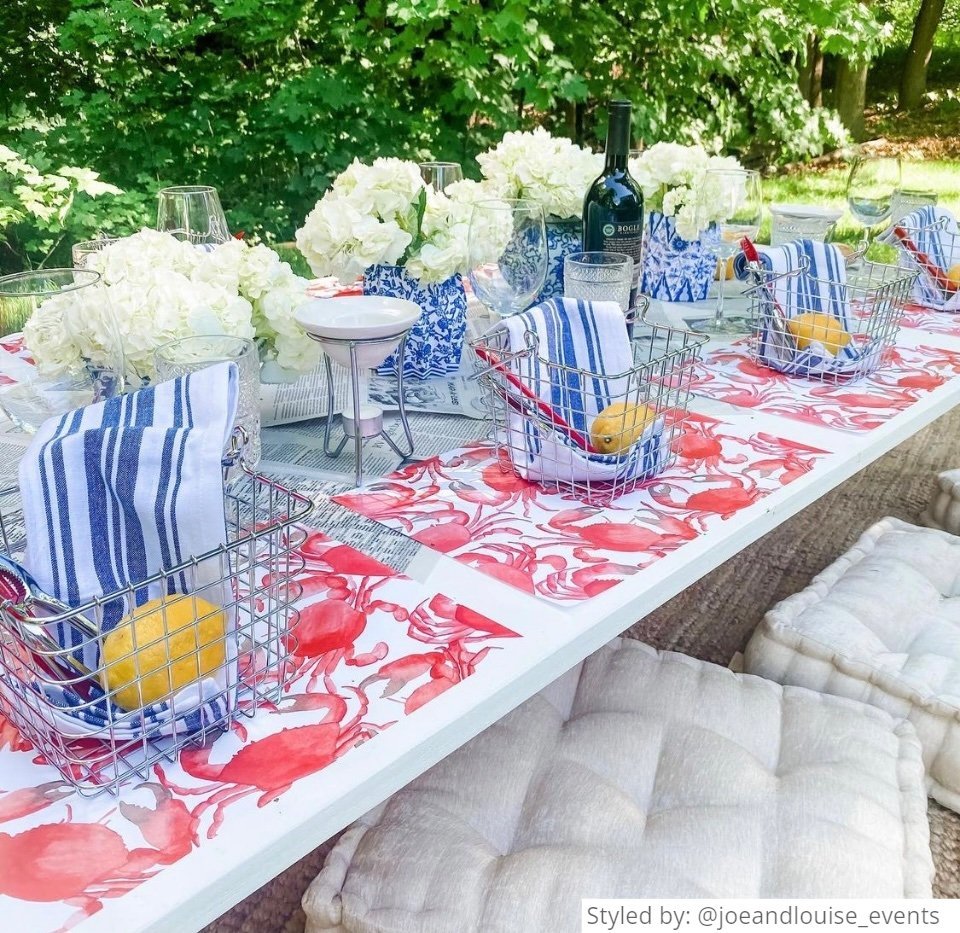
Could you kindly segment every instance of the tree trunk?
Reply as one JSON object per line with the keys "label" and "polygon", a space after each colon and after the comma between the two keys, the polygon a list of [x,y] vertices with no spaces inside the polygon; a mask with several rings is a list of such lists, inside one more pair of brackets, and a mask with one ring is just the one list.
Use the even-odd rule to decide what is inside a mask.
{"label": "tree trunk", "polygon": [[869,61],[858,62],[841,59],[837,67],[834,103],[843,124],[855,140],[863,140],[865,133],[865,123],[864,116],[867,78],[869,67]]}
{"label": "tree trunk", "polygon": [[799,85],[801,92],[810,105],[815,108],[823,107],[822,90],[823,54],[820,48],[820,39],[816,34],[811,33],[807,36],[806,45],[806,50],[802,66],[799,73]]}
{"label": "tree trunk", "polygon": [[921,0],[914,26],[911,42],[908,49],[900,85],[898,104],[899,110],[910,110],[919,106],[925,93],[927,70],[932,51],[934,39],[944,8],[945,0]]}

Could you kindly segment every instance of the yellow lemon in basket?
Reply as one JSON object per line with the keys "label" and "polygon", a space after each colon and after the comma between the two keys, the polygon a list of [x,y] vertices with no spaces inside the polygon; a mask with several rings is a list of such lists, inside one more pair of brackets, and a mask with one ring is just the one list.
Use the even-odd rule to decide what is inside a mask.
{"label": "yellow lemon in basket", "polygon": [[953,288],[960,289],[960,262],[948,268],[946,275],[947,280],[948,280]]}
{"label": "yellow lemon in basket", "polygon": [[646,405],[617,402],[608,406],[597,415],[590,428],[590,437],[592,445],[599,453],[614,454],[628,450],[640,437],[647,426],[656,420],[656,411]]}
{"label": "yellow lemon in basket", "polygon": [[722,271],[722,273],[718,265],[717,269],[714,275],[715,280],[720,279],[722,274],[722,278],[725,280],[731,280],[735,278],[734,263],[735,256],[730,256],[726,261]]}
{"label": "yellow lemon in basket", "polygon": [[103,640],[101,683],[106,692],[115,691],[112,700],[124,710],[135,710],[162,700],[178,690],[214,672],[225,663],[226,615],[222,609],[203,599],[188,595],[176,595],[151,600],[124,617]]}
{"label": "yellow lemon in basket", "polygon": [[787,320],[786,325],[788,331],[795,339],[798,350],[804,350],[813,342],[821,343],[831,353],[835,354],[850,342],[851,336],[834,315],[820,312],[808,312]]}

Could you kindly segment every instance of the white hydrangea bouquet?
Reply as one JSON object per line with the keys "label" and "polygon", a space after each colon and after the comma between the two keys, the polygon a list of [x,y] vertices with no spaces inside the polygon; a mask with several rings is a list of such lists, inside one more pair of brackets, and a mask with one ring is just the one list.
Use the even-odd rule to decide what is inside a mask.
{"label": "white hydrangea bouquet", "polygon": [[531,132],[508,132],[497,146],[476,156],[486,185],[499,197],[529,199],[541,204],[547,220],[581,219],[585,192],[603,169],[603,157],[577,145],[567,138],[553,136],[540,126]]}
{"label": "white hydrangea bouquet", "polygon": [[[334,276],[345,284],[363,276],[363,293],[407,298],[420,305],[424,312],[408,338],[404,358],[404,374],[415,379],[454,373],[459,367],[466,325],[466,300],[462,277],[477,256],[468,257],[468,240],[473,202],[497,196],[474,182],[461,182],[440,194],[425,186],[416,163],[394,158],[379,158],[369,165],[355,161],[339,175],[296,232],[296,244],[317,276]],[[481,240],[488,243],[493,258],[511,234],[509,230],[490,230]],[[381,373],[395,372],[395,360],[392,356],[379,368]]]}
{"label": "white hydrangea bouquet", "polygon": [[716,268],[714,245],[717,238],[711,226],[722,218],[730,199],[704,186],[708,170],[738,170],[743,168],[737,158],[711,155],[702,146],[660,142],[652,146],[630,161],[630,172],[644,191],[645,207],[644,253],[641,284],[644,294],[666,301],[696,301],[705,299]]}
{"label": "white hydrangea bouquet", "polygon": [[646,209],[660,212],[666,216],[675,218],[676,232],[686,240],[693,241],[714,222],[723,219],[722,212],[729,199],[715,197],[704,190],[704,180],[708,170],[739,170],[743,167],[735,157],[711,156],[703,146],[660,142],[652,146],[630,161],[630,172],[643,190]]}
{"label": "white hydrangea bouquet", "polygon": [[[263,359],[288,372],[307,372],[318,364],[319,350],[294,321],[294,309],[305,301],[306,280],[298,276],[269,247],[232,240],[205,251],[166,233],[146,229],[120,240],[89,256],[85,267],[101,273],[108,300],[95,290],[84,289],[55,296],[42,304],[24,327],[24,342],[42,372],[52,374],[69,371],[86,364],[103,365],[119,340],[131,383],[154,379],[154,350],[161,345],[186,336],[221,334],[256,339]],[[65,326],[64,321],[82,322],[82,326]]]}
{"label": "white hydrangea bouquet", "polygon": [[497,146],[477,156],[483,179],[484,188],[499,197],[529,199],[541,205],[546,219],[548,255],[548,273],[538,300],[563,294],[563,263],[565,255],[582,250],[581,218],[584,198],[589,187],[602,171],[603,157],[577,145],[567,138],[553,136],[541,126],[530,132],[508,132]]}

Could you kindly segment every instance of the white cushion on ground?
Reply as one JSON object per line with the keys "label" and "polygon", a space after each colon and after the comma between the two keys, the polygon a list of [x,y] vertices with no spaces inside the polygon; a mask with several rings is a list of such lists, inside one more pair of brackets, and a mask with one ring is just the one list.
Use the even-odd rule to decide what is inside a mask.
{"label": "white cushion on ground", "polygon": [[580,897],[930,897],[932,872],[920,749],[912,727],[872,707],[775,684],[676,654],[661,654],[637,641],[623,640],[601,650],[579,668],[507,716],[354,825],[341,838],[304,898],[308,932],[375,933],[499,933],[580,930]]}
{"label": "white cushion on ground", "polygon": [[960,469],[941,472],[936,478],[930,502],[921,516],[921,521],[927,526],[941,529],[956,535],[960,533]]}
{"label": "white cushion on ground", "polygon": [[911,720],[921,740],[929,793],[945,806],[960,812],[960,578],[960,537],[886,518],[869,529],[852,549],[815,578],[807,589],[784,600],[768,613],[752,637],[745,652],[744,670],[784,683],[860,700]]}

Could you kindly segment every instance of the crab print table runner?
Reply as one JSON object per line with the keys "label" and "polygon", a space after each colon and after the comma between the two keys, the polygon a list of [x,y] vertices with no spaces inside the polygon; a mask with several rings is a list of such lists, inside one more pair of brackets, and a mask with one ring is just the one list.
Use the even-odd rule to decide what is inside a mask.
{"label": "crab print table runner", "polygon": [[707,416],[692,414],[676,444],[676,463],[643,487],[602,508],[581,503],[571,494],[549,492],[505,469],[489,445],[466,447],[409,466],[373,485],[336,497],[337,502],[506,583],[557,603],[585,600],[599,594],[810,470],[828,452],[764,433],[741,437],[727,424]]}
{"label": "crab print table runner", "polygon": [[519,636],[480,613],[425,588],[353,549],[313,531],[299,550],[306,566],[298,579],[303,588],[300,623],[296,629],[295,678],[289,691],[274,708],[262,709],[208,746],[184,749],[175,763],[154,767],[147,781],[125,785],[121,801],[106,794],[87,800],[76,795],[7,720],[0,720],[0,917],[17,916],[33,932],[67,929],[101,909],[105,901],[119,897],[218,839],[242,846],[252,812],[274,803],[294,785],[368,741],[473,674],[486,657],[507,647]]}

